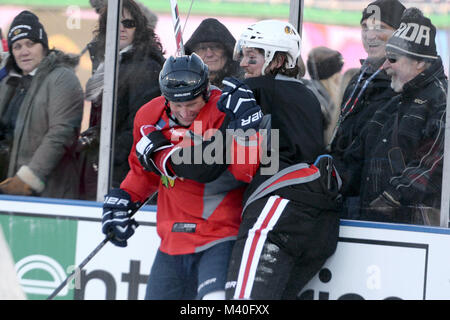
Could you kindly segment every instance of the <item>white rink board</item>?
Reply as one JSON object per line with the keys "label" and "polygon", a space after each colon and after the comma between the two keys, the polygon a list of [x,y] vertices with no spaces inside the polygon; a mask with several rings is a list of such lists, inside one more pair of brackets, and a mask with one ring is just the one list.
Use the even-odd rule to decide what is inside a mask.
{"label": "white rink board", "polygon": [[[323,268],[305,287],[301,294],[303,299],[370,299],[374,300],[387,299],[406,299],[411,300],[434,299],[450,299],[450,229],[441,228],[342,220],[340,230],[340,239],[336,252],[326,263]],[[145,295],[145,282],[150,270],[159,242],[155,227],[156,215],[154,206],[147,206],[135,216],[140,225],[126,248],[118,248],[109,243],[86,265],[78,282],[71,283],[72,288],[77,288],[74,299],[121,299],[143,299]],[[74,248],[74,265],[80,264],[103,239],[101,231],[101,204],[87,201],[69,201],[6,196],[0,195],[0,210],[6,212],[10,216],[25,216],[32,219],[44,216],[53,220],[70,219],[76,223],[76,243],[62,245]]]}
{"label": "white rink board", "polygon": [[351,294],[357,299],[369,299],[376,300],[389,298],[414,300],[429,299],[450,299],[450,273],[448,267],[450,263],[450,230],[442,228],[389,224],[342,220],[340,230],[340,240],[335,254],[328,260],[324,266],[329,272],[327,277],[316,275],[305,287],[303,291],[310,290],[309,295],[311,297],[334,300],[339,298],[344,299]]}

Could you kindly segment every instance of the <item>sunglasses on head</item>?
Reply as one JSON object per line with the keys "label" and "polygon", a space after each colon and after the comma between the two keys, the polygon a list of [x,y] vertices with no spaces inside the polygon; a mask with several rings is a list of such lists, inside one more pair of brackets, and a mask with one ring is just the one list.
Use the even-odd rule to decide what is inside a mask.
{"label": "sunglasses on head", "polygon": [[130,19],[125,19],[121,21],[122,24],[124,28],[130,29],[131,28],[135,28],[136,26],[136,22],[134,20]]}

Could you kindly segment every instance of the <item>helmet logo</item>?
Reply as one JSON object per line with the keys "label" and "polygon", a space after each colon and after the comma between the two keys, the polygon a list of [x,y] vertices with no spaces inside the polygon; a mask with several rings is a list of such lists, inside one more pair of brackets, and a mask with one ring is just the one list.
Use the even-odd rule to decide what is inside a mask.
{"label": "helmet logo", "polygon": [[295,34],[293,30],[290,26],[285,26],[284,30],[286,34]]}
{"label": "helmet logo", "polygon": [[176,93],[175,92],[174,97],[182,97],[189,96],[192,94],[189,92],[185,93]]}

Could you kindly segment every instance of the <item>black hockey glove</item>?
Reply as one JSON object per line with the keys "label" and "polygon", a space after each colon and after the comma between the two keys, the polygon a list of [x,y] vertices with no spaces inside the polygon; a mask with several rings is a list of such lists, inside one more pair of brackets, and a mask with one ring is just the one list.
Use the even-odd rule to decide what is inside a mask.
{"label": "black hockey glove", "polygon": [[153,158],[152,160],[153,153],[173,146],[169,140],[165,138],[165,137],[161,131],[152,126],[146,126],[145,131],[150,132],[143,136],[140,140],[136,145],[136,152],[138,159],[145,170],[154,172],[160,175],[162,174],[155,164]]}
{"label": "black hockey glove", "polygon": [[217,104],[218,109],[226,114],[230,118],[230,122],[227,128],[235,130],[240,129],[245,131],[250,128],[257,130],[262,119],[263,114],[259,105],[257,104],[252,91],[247,85],[234,78],[226,77],[222,82],[224,86],[222,92],[222,94]]}
{"label": "black hockey glove", "polygon": [[117,188],[111,190],[104,198],[102,221],[102,232],[106,235],[110,237],[110,241],[115,245],[121,247],[127,247],[127,240],[133,235],[138,224],[130,215],[130,211],[134,209],[138,204],[132,202],[129,194],[121,189]]}

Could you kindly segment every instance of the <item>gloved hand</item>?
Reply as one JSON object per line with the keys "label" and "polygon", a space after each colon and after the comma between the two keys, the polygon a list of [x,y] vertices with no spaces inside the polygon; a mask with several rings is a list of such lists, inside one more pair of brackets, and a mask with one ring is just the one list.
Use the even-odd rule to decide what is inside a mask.
{"label": "gloved hand", "polygon": [[145,126],[145,128],[141,128],[142,137],[136,145],[136,154],[139,161],[145,170],[154,172],[160,175],[162,174],[156,166],[153,159],[152,160],[153,153],[173,146],[169,140],[165,138],[162,132],[153,126]]}
{"label": "gloved hand", "polygon": [[18,195],[29,196],[33,195],[34,191],[33,190],[29,185],[24,182],[16,175],[16,176],[9,178],[5,179],[4,181],[0,183],[0,191],[5,194]]}
{"label": "gloved hand", "polygon": [[396,199],[395,200],[394,196],[389,193],[385,191],[375,199],[369,204],[369,207],[380,212],[384,214],[389,215],[393,213],[395,209],[401,206],[400,202]]}
{"label": "gloved hand", "polygon": [[107,236],[111,237],[110,240],[114,245],[121,247],[127,247],[127,240],[133,235],[138,224],[135,220],[130,217],[130,211],[137,207],[138,203],[133,203],[129,194],[121,189],[117,188],[111,190],[105,197],[103,206],[102,225],[102,232]]}
{"label": "gloved hand", "polygon": [[83,150],[88,148],[97,147],[99,144],[99,138],[100,134],[99,130],[100,130],[98,126],[93,126],[82,132],[77,142],[76,151],[79,152]]}
{"label": "gloved hand", "polygon": [[228,129],[241,129],[245,131],[251,128],[258,129],[263,115],[260,106],[257,104],[252,91],[247,85],[234,78],[226,77],[222,82],[224,86],[222,92],[222,94],[217,104],[218,109],[226,114],[231,120],[228,126]]}

